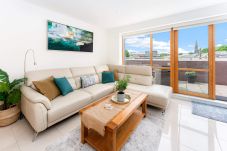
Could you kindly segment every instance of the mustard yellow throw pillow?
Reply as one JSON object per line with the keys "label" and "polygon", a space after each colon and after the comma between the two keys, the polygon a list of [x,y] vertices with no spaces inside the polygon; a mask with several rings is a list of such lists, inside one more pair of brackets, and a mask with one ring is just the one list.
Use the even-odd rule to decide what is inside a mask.
{"label": "mustard yellow throw pillow", "polygon": [[60,92],[54,81],[54,77],[52,76],[47,79],[38,81],[33,81],[33,83],[39,92],[45,96],[51,101],[52,100],[61,94],[60,93]]}

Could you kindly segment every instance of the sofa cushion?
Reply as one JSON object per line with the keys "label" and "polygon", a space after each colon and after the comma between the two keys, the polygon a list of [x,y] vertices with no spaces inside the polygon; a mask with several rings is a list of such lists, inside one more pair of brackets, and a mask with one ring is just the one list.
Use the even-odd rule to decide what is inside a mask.
{"label": "sofa cushion", "polygon": [[118,77],[119,79],[123,79],[126,75],[130,75],[132,77],[128,80],[132,83],[144,85],[152,85],[152,79],[153,81],[152,72],[152,68],[151,66],[147,66],[131,65],[108,65],[111,72],[112,71],[117,71],[118,73]]}
{"label": "sofa cushion", "polygon": [[168,86],[161,85],[157,85],[147,86],[135,84],[129,83],[128,87],[126,88],[130,89],[143,92],[149,95],[148,98],[148,104],[161,108],[165,109],[167,106],[172,93],[172,88]]}
{"label": "sofa cushion", "polygon": [[150,66],[144,66],[132,65],[128,65],[126,66],[125,67],[125,73],[128,74],[145,75],[143,76],[152,76],[152,67]]}
{"label": "sofa cushion", "polygon": [[125,65],[110,65],[109,63],[108,68],[109,66],[109,71],[112,71],[117,70],[119,74],[120,73],[125,73]]}
{"label": "sofa cushion", "polygon": [[98,75],[100,83],[102,80],[102,72],[107,71],[109,71],[109,67],[106,65],[101,65],[97,66],[94,66],[95,70]]}
{"label": "sofa cushion", "polygon": [[118,80],[120,80],[124,79],[126,75],[123,73],[118,73]]}
{"label": "sofa cushion", "polygon": [[98,65],[100,66],[95,66],[96,73],[102,73],[104,71],[109,71],[109,67],[106,65]]}
{"label": "sofa cushion", "polygon": [[81,81],[80,77],[86,75],[94,75],[95,77],[96,84],[97,83],[101,82],[99,80],[98,74],[96,74],[95,68],[91,66],[87,66],[89,67],[76,67],[70,68],[70,69],[72,73],[73,78],[75,81],[76,85],[76,89],[77,89],[81,88]]}
{"label": "sofa cushion", "polygon": [[51,101],[52,100],[61,94],[60,93],[60,92],[58,88],[54,82],[54,80],[53,76],[50,77],[44,80],[37,81],[33,81],[33,83],[38,91],[39,92],[45,96]]}
{"label": "sofa cushion", "polygon": [[61,77],[63,78],[54,78],[54,81],[57,86],[59,89],[62,95],[64,96],[73,91],[73,89],[68,81],[65,77]]}
{"label": "sofa cushion", "polygon": [[133,74],[126,74],[123,76],[129,76],[129,82],[131,83],[147,86],[151,86],[152,84],[152,78],[153,80],[152,76],[148,76]]}
{"label": "sofa cushion", "polygon": [[109,83],[107,84],[96,84],[92,86],[82,89],[82,90],[87,92],[91,94],[92,96],[92,100],[97,100],[113,92],[114,90],[114,83]]}
{"label": "sofa cushion", "polygon": [[[54,78],[65,77],[68,79],[72,79],[70,80],[70,84],[75,84],[75,82],[72,78],[72,74],[69,68],[64,68],[66,69],[48,69],[42,70],[30,71],[25,74],[25,75],[27,79],[26,84],[27,86],[31,86],[33,85],[32,81],[37,81],[45,79],[51,76],[56,77]],[[71,86],[74,87],[74,85]]]}
{"label": "sofa cushion", "polygon": [[95,68],[92,66],[89,66],[85,67],[76,67],[70,68],[70,69],[72,73],[73,77],[79,77],[85,75],[97,74],[96,73]]}
{"label": "sofa cushion", "polygon": [[74,113],[78,111],[82,108],[90,103],[91,103],[91,95],[88,93],[84,91],[80,90],[76,90],[72,92],[65,96],[60,96],[56,98],[52,101],[51,102],[51,110],[48,110],[48,123],[53,123],[51,122],[57,121],[62,118],[72,113]]}
{"label": "sofa cushion", "polygon": [[125,69],[126,65],[112,65],[108,64],[109,70],[110,71],[114,72],[114,77],[116,82],[117,81],[123,79],[125,76]]}

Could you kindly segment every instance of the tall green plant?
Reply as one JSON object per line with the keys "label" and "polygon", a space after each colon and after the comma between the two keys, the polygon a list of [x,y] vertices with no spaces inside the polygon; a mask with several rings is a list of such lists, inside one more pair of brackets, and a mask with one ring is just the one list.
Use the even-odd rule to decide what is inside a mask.
{"label": "tall green plant", "polygon": [[121,92],[122,92],[127,88],[129,80],[129,78],[131,77],[127,76],[126,77],[118,81],[117,80],[116,86],[116,90],[120,91]]}
{"label": "tall green plant", "polygon": [[23,83],[25,80],[24,78],[18,79],[16,79],[11,82],[10,82],[8,74],[4,71],[0,69],[0,100],[3,101],[4,101],[4,109],[6,109],[13,105],[14,105],[18,104],[21,99],[21,93],[20,88]]}

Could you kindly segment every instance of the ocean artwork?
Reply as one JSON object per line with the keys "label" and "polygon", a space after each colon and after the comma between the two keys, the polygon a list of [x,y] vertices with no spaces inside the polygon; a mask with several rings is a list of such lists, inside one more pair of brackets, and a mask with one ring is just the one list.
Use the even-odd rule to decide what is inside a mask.
{"label": "ocean artwork", "polygon": [[88,31],[77,28],[70,26],[54,22],[50,21],[48,21],[48,49],[51,50],[55,50],[72,51],[91,52],[93,52],[93,33]]}

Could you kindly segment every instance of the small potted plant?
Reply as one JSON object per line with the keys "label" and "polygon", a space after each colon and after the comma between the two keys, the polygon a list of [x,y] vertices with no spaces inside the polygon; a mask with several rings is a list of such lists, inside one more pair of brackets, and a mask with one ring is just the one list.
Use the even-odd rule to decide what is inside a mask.
{"label": "small potted plant", "polygon": [[0,69],[0,99],[2,103],[3,101],[3,108],[4,109],[0,110],[0,126],[5,126],[9,125],[17,120],[18,120],[20,113],[20,109],[18,105],[21,99],[21,93],[20,88],[23,83],[25,79],[24,78],[20,79],[16,79],[11,82],[10,82],[8,74],[4,71]]}
{"label": "small potted plant", "polygon": [[116,90],[118,91],[117,94],[117,100],[123,102],[125,98],[125,94],[124,91],[127,87],[128,86],[129,76],[127,76],[122,79],[116,82]]}
{"label": "small potted plant", "polygon": [[192,72],[194,71],[190,72],[185,72],[185,75],[189,83],[195,83],[196,82],[196,78],[197,76],[196,72]]}

